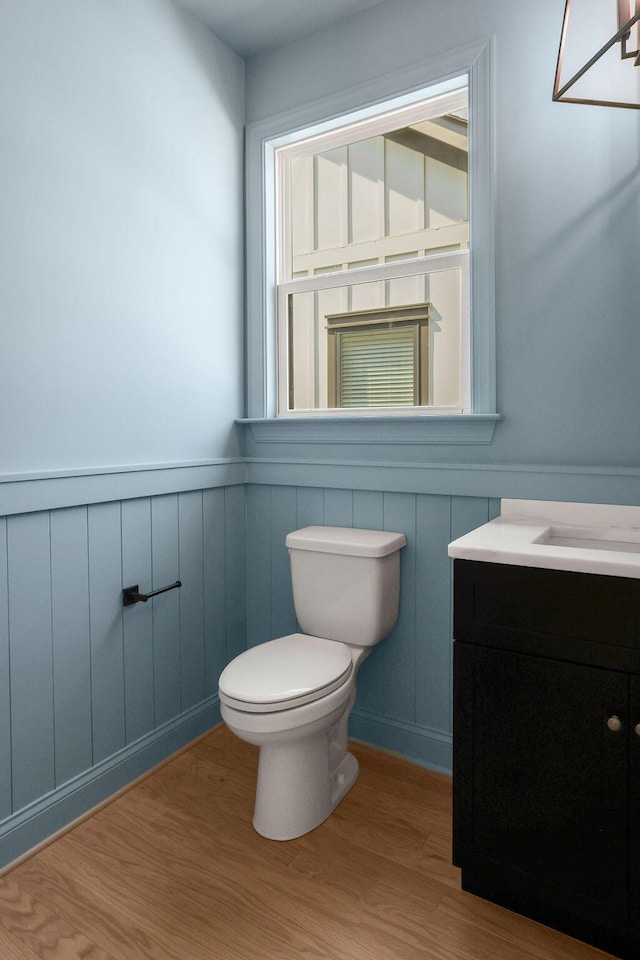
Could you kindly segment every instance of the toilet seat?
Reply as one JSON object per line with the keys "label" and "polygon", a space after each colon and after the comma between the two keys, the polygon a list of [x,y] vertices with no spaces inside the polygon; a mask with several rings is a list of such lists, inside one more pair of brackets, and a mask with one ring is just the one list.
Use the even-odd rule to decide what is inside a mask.
{"label": "toilet seat", "polygon": [[243,712],[258,713],[271,713],[285,710],[321,699],[347,682],[354,670],[350,649],[342,643],[322,638],[297,633],[260,644],[240,654],[223,671],[219,680],[220,702]]}

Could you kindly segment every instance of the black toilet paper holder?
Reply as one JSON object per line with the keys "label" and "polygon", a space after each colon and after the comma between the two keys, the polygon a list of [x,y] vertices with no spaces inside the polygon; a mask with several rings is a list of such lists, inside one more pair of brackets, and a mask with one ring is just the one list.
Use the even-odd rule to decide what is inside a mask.
{"label": "black toilet paper holder", "polygon": [[139,585],[135,585],[124,588],[122,592],[123,596],[123,606],[127,606],[132,605],[138,602],[145,602],[154,597],[165,592],[182,587],[182,582],[178,579],[176,582],[167,586],[151,592],[147,594],[139,593]]}

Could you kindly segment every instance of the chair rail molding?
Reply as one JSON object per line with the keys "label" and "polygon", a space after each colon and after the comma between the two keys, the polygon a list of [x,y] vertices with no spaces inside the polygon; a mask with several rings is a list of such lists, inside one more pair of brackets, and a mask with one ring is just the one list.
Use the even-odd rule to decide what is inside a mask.
{"label": "chair rail molding", "polygon": [[246,462],[244,458],[229,458],[156,464],[71,469],[58,471],[17,474],[0,474],[0,516],[95,503],[242,484],[246,481]]}

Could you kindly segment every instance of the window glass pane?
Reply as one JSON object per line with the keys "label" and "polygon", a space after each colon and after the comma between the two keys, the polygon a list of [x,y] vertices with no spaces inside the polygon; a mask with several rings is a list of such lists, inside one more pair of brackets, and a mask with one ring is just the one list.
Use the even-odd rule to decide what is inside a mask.
{"label": "window glass pane", "polygon": [[[366,364],[398,368],[392,385],[391,373],[386,373],[388,399],[379,405],[413,405],[458,407],[461,403],[462,276],[457,268],[379,281],[346,285],[293,294],[288,297],[289,410],[297,410],[376,405],[373,390],[365,397]],[[419,377],[409,380],[410,362]],[[365,362],[363,351],[366,342],[369,355]],[[390,397],[395,389],[397,393],[395,400]],[[353,368],[359,358],[360,369]]]}
{"label": "window glass pane", "polygon": [[[310,129],[276,148],[276,262],[279,412],[396,407],[429,407],[452,413],[470,409],[469,171],[468,91],[464,77],[457,77],[446,90],[435,86],[411,102],[382,108],[364,119],[353,116],[327,129]],[[424,307],[423,314],[412,319],[388,314],[412,305]]]}
{"label": "window glass pane", "polygon": [[291,159],[288,171],[289,212],[286,241],[288,276],[309,275],[328,269],[339,270],[360,262],[384,262],[394,257],[423,255],[440,249],[459,249],[468,247],[468,132],[466,96],[464,91],[457,94],[456,106],[440,116],[434,116],[344,145]]}

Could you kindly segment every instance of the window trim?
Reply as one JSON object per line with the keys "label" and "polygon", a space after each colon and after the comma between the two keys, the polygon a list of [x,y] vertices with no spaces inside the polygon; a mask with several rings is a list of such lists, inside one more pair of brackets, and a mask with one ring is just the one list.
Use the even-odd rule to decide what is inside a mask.
{"label": "window trim", "polygon": [[[486,423],[500,419],[496,412],[495,359],[495,164],[494,153],[492,39],[483,39],[421,63],[320,100],[250,125],[247,130],[247,422],[277,424],[299,416],[295,411],[277,417],[276,377],[275,232],[275,148],[296,137],[301,130],[335,123],[339,117],[361,111],[363,118],[377,111],[381,103],[406,100],[407,105],[424,97],[424,89],[468,75],[469,108],[472,121],[469,159],[471,183],[469,220],[471,243],[470,283],[472,304],[469,342],[470,360],[470,414],[463,415],[467,428],[477,419],[483,439],[462,442],[486,442]],[[317,411],[321,420],[338,424],[344,419],[335,412]],[[452,425],[451,442],[460,442],[456,437],[472,437],[473,429],[462,430]],[[411,415],[421,417],[425,430],[434,418],[418,407]],[[451,422],[462,415],[451,413]],[[314,416],[305,411],[305,420]]]}

